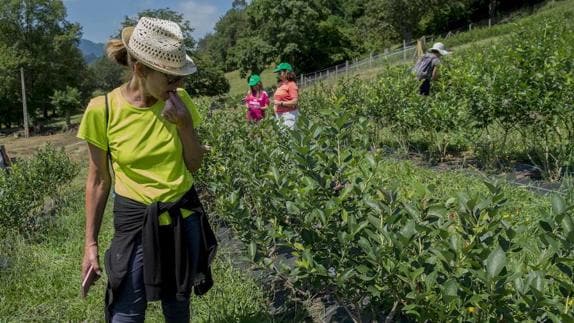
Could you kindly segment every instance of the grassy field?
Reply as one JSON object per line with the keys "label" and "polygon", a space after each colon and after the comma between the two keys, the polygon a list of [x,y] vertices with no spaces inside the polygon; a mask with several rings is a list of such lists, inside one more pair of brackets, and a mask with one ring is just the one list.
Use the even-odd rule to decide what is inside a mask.
{"label": "grassy field", "polygon": [[[247,92],[249,88],[247,84],[247,79],[242,79],[240,76],[238,71],[234,71],[225,74],[225,78],[226,77],[230,84],[230,88],[229,95],[232,96],[240,95]],[[273,67],[265,70],[261,73],[262,83],[264,87],[269,87],[276,83],[276,77],[273,71]]]}

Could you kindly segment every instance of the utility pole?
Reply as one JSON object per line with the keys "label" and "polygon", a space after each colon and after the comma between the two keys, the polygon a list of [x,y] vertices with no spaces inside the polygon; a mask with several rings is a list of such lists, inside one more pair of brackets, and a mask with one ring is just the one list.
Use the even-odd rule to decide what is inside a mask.
{"label": "utility pole", "polygon": [[496,10],[498,3],[497,5],[497,0],[490,0],[489,3],[489,23],[492,22],[496,22],[495,18],[496,14]]}
{"label": "utility pole", "polygon": [[22,91],[23,114],[24,130],[25,138],[29,137],[28,116],[27,105],[26,96],[26,92],[24,74],[24,70],[22,66],[20,70],[21,77]]}

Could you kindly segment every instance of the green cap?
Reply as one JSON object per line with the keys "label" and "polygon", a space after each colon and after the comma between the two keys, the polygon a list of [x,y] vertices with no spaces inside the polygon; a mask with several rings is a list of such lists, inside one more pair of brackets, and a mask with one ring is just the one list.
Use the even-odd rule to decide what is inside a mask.
{"label": "green cap", "polygon": [[256,74],[254,74],[250,76],[248,80],[248,85],[252,87],[252,86],[256,86],[261,80],[260,76]]}
{"label": "green cap", "polygon": [[288,63],[282,62],[284,63],[280,63],[274,70],[274,73],[280,72],[284,70],[291,72],[293,71],[293,70],[292,66]]}

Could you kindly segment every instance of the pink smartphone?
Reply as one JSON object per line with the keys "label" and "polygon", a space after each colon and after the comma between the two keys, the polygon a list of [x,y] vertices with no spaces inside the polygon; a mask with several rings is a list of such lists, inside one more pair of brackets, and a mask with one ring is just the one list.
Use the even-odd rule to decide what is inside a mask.
{"label": "pink smartphone", "polygon": [[99,277],[99,276],[92,266],[91,265],[81,285],[81,294],[82,298],[86,297],[91,286]]}

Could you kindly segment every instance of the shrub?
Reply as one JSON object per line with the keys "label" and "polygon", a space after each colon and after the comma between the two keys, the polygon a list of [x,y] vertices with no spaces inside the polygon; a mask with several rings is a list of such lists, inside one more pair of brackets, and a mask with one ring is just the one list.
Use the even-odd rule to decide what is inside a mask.
{"label": "shrub", "polygon": [[78,172],[78,167],[64,152],[48,145],[40,150],[30,159],[16,163],[9,169],[0,172],[0,231],[15,231],[24,235],[33,234],[40,226],[45,210],[46,203],[58,197],[59,188],[69,182]]}

